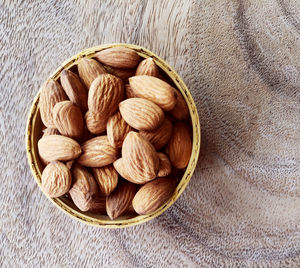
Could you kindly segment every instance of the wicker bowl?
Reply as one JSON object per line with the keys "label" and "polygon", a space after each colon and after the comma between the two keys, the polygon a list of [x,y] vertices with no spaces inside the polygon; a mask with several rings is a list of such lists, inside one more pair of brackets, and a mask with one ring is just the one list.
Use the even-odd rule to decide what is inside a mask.
{"label": "wicker bowl", "polygon": [[[200,126],[197,110],[195,104],[191,95],[185,84],[176,72],[164,61],[152,52],[142,47],[129,44],[106,44],[84,50],[64,62],[50,77],[56,80],[60,77],[60,74],[63,69],[68,69],[77,64],[78,60],[83,57],[92,57],[97,52],[107,48],[120,46],[130,48],[134,50],[143,58],[152,57],[161,70],[170,78],[183,95],[189,108],[192,125],[193,137],[193,147],[191,157],[188,165],[179,183],[172,196],[167,202],[154,212],[148,215],[140,216],[122,216],[115,220],[110,220],[108,216],[95,214],[88,212],[81,212],[67,197],[53,198],[48,198],[66,214],[78,220],[91,225],[106,228],[119,228],[131,226],[143,223],[160,215],[176,201],[183,192],[192,176],[197,163],[200,149],[200,143],[201,139]],[[34,177],[38,185],[41,186],[41,174],[43,170],[43,166],[39,158],[37,147],[37,143],[42,135],[42,129],[43,125],[41,119],[39,109],[39,91],[33,102],[29,113],[26,131],[26,147],[29,164]]]}

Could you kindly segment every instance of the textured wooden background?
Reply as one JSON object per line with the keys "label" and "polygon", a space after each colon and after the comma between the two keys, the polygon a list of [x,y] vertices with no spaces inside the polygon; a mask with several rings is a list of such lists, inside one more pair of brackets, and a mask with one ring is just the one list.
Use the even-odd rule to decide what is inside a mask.
{"label": "textured wooden background", "polygon": [[[261,267],[300,267],[300,151],[299,147],[300,129],[300,1],[275,0],[253,1],[247,0],[191,1],[121,1],[2,1],[0,3],[0,137],[1,143],[0,156],[1,175],[0,200],[0,267]],[[184,79],[192,92],[198,107],[202,128],[203,142],[200,160],[195,174],[183,195],[170,209],[158,218],[143,225],[121,230],[104,230],[84,225],[69,218],[52,205],[38,188],[30,172],[26,159],[24,139],[26,120],[30,105],[42,82],[60,63],[84,48],[111,42],[124,42],[142,45],[156,53],[172,65]]]}

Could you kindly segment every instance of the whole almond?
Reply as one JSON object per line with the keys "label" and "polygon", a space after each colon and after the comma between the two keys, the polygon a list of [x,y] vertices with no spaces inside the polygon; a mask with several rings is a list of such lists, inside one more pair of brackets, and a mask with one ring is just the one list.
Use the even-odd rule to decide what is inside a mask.
{"label": "whole almond", "polygon": [[172,195],[174,191],[176,185],[176,181],[171,178],[159,178],[147,183],[140,188],[136,194],[132,202],[134,210],[140,215],[144,215],[149,214],[155,211],[165,203]]}
{"label": "whole almond", "polygon": [[159,152],[158,154],[159,160],[159,166],[158,177],[165,177],[169,175],[170,175],[171,171],[171,165],[170,161],[166,155],[162,153]]}
{"label": "whole almond", "polygon": [[156,150],[159,150],[167,144],[171,136],[173,127],[169,119],[167,118],[165,118],[165,119],[161,125],[160,127],[153,131],[142,131],[144,130],[139,131],[140,134],[154,146]]}
{"label": "whole almond", "polygon": [[111,165],[109,165],[104,167],[98,168],[92,168],[92,170],[94,177],[97,182],[100,189],[100,193],[105,196],[108,196],[116,187],[118,183],[118,174],[114,167]]}
{"label": "whole almond", "polygon": [[162,80],[152,76],[144,75],[140,75],[129,78],[129,83],[131,87],[133,94],[138,97],[147,99],[155,103],[163,109],[163,110],[168,111],[172,110],[176,106],[177,96],[174,88],[167,83]]}
{"label": "whole almond", "polygon": [[57,102],[60,102],[68,99],[63,89],[58,82],[52,79],[50,79],[45,82],[42,86],[40,93],[39,106],[40,110],[41,118],[42,121],[45,126],[51,128],[55,128],[55,125],[53,121],[53,116],[52,114],[53,108]]}
{"label": "whole almond", "polygon": [[174,108],[171,112],[171,113],[176,119],[181,120],[188,119],[189,115],[189,110],[186,102],[184,98],[181,93],[177,90],[176,89],[177,98],[177,102]]}
{"label": "whole almond", "polygon": [[47,128],[43,130],[43,136],[52,135],[60,135],[59,131],[57,130],[59,129],[53,128]]}
{"label": "whole almond", "polygon": [[131,205],[133,197],[135,196],[136,190],[136,185],[126,181],[121,181],[118,185],[116,189],[106,198],[106,210],[109,217],[113,220],[124,213],[129,207]]}
{"label": "whole almond", "polygon": [[71,160],[77,158],[81,153],[81,149],[79,144],[74,140],[68,137],[67,137],[60,135],[49,135],[41,138],[38,142],[38,148],[39,154],[44,160],[49,162],[58,160],[65,161]]}
{"label": "whole almond", "polygon": [[90,111],[87,111],[86,115],[85,113],[85,119],[87,128],[89,131],[90,132],[94,134],[100,134],[106,130],[106,126],[108,118],[107,116],[103,117],[100,113],[94,113]]}
{"label": "whole almond", "polygon": [[129,84],[125,84],[125,94],[126,98],[132,98],[136,97],[133,93],[133,92]]}
{"label": "whole almond", "polygon": [[75,164],[72,169],[73,183],[71,188],[69,191],[69,193],[75,205],[82,211],[87,211],[91,209],[91,203],[92,201],[99,193],[97,184],[92,175],[87,169],[83,167],[78,164]]}
{"label": "whole almond", "polygon": [[152,102],[148,100],[140,98],[131,98],[121,102],[119,105],[119,109],[122,116],[127,123],[127,124],[136,129],[141,130],[146,130],[150,131],[155,129],[160,126],[164,119],[164,112],[159,106]]}
{"label": "whole almond", "polygon": [[99,61],[106,65],[117,68],[123,68],[127,69],[134,68],[139,64],[140,58],[138,54],[133,50],[128,48],[120,47],[113,47],[115,48],[110,48],[103,50],[100,51],[95,54],[95,58]]}
{"label": "whole almond", "polygon": [[59,197],[65,194],[69,191],[72,182],[72,178],[70,170],[66,167],[66,165],[60,162],[56,161],[47,165],[43,171],[41,179],[42,187],[42,188],[47,195],[53,198],[55,197]]}
{"label": "whole almond", "polygon": [[159,159],[154,147],[138,133],[131,131],[127,135],[123,143],[122,152],[123,163],[126,167],[126,172],[131,180],[132,181],[138,184],[142,184],[149,181],[153,180],[157,176],[159,165]]}
{"label": "whole almond", "polygon": [[120,113],[121,112],[118,112],[112,116],[108,119],[107,126],[107,136],[109,141],[111,145],[117,148],[121,148],[124,140],[126,136],[131,130],[131,128],[125,121],[122,117]]}
{"label": "whole almond", "polygon": [[95,196],[97,197],[92,197],[91,201],[89,203],[89,211],[96,213],[105,214],[106,214],[106,197],[102,196]]}
{"label": "whole almond", "polygon": [[61,81],[62,86],[66,93],[69,99],[78,106],[79,106],[83,113],[87,110],[87,99],[88,95],[87,94],[87,90],[84,85],[81,81],[79,77],[74,73],[69,70],[63,70],[61,73],[60,81]]}
{"label": "whole almond", "polygon": [[167,148],[167,152],[172,165],[176,168],[180,169],[184,168],[188,165],[190,158],[192,150],[192,143],[187,126],[183,123],[179,122],[174,126],[172,135],[168,143]]}
{"label": "whole almond", "polygon": [[78,63],[78,72],[80,77],[84,83],[87,88],[88,89],[89,89],[91,84],[99,75],[107,73],[107,72],[104,67],[100,63],[93,59],[87,58],[82,58]]}
{"label": "whole almond", "polygon": [[107,71],[109,73],[113,75],[118,77],[123,80],[124,84],[126,81],[128,84],[128,79],[133,76],[135,75],[135,69],[127,69],[113,68],[109,66],[105,66],[105,68]]}
{"label": "whole almond", "polygon": [[117,158],[118,153],[117,149],[110,144],[107,138],[107,136],[99,136],[89,140],[84,143],[83,143],[81,147],[83,152],[77,161],[80,164],[87,167],[102,167],[110,164],[114,162]]}
{"label": "whole almond", "polygon": [[136,183],[136,181],[133,177],[133,180],[128,173],[127,168],[128,164],[123,161],[123,158],[120,158],[115,161],[114,161],[113,165],[118,174],[123,178],[133,183]]}
{"label": "whole almond", "polygon": [[149,58],[145,59],[139,63],[138,67],[137,67],[135,75],[137,76],[140,75],[147,75],[151,76],[158,77],[159,73],[158,67],[157,66],[154,61],[150,56]]}
{"label": "whole almond", "polygon": [[80,108],[74,104],[70,101],[64,101],[62,102],[56,103],[56,104],[53,109],[53,119],[56,127],[62,135],[73,138],[77,139],[81,137],[83,133],[83,128],[84,126],[82,114]]}

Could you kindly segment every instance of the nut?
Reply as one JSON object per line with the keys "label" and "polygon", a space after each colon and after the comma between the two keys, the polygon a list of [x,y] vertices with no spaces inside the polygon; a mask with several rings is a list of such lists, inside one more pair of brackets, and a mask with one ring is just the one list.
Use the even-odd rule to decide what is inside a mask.
{"label": "nut", "polygon": [[101,117],[103,116],[99,113],[94,113],[90,111],[87,111],[87,113],[85,115],[86,126],[90,133],[96,134],[100,134],[105,131],[108,118],[106,117]]}
{"label": "nut", "polygon": [[116,187],[118,183],[118,174],[114,167],[111,165],[109,165],[104,167],[98,168],[92,168],[92,170],[94,177],[97,182],[100,189],[100,193],[105,196],[108,196]]}
{"label": "nut", "polygon": [[175,118],[179,120],[183,120],[188,119],[189,115],[189,110],[186,102],[184,98],[181,93],[177,90],[176,89],[177,98],[177,102],[174,108],[171,112],[171,113]]}
{"label": "nut", "polygon": [[158,153],[159,161],[160,164],[159,165],[158,177],[165,177],[169,175],[170,175],[171,171],[171,165],[170,161],[166,155],[162,153]]}
{"label": "nut", "polygon": [[146,59],[145,59],[139,63],[138,67],[137,67],[135,75],[137,76],[140,75],[147,75],[151,76],[158,77],[159,73],[158,67],[157,66],[152,58],[151,57]]}

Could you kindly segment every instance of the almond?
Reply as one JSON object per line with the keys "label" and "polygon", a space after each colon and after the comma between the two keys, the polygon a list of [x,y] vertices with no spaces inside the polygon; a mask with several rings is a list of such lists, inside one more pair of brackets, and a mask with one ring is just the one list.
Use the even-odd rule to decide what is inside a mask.
{"label": "almond", "polygon": [[42,186],[42,188],[47,195],[53,198],[55,197],[59,197],[67,193],[69,190],[72,182],[72,178],[70,170],[67,168],[65,164],[61,163],[61,162],[56,161],[47,165],[43,171],[41,180]]}
{"label": "almond", "polygon": [[164,113],[162,109],[158,106],[152,102],[148,100],[140,98],[131,98],[121,102],[119,105],[119,109],[122,116],[127,123],[132,127],[139,130],[146,130],[150,131],[156,129],[163,122],[164,118]]}
{"label": "almond", "polygon": [[177,96],[174,88],[167,83],[162,80],[152,76],[142,75],[140,76],[136,76],[129,78],[129,83],[131,87],[133,94],[138,97],[147,99],[155,103],[163,109],[163,110],[168,111],[172,110],[175,107],[177,99],[176,98]]}
{"label": "almond", "polygon": [[78,63],[78,72],[80,77],[84,83],[87,88],[88,89],[89,89],[91,84],[99,75],[107,73],[105,69],[100,63],[93,59],[87,58],[82,58]]}
{"label": "almond", "polygon": [[138,54],[133,50],[128,48],[122,47],[113,47],[115,48],[110,48],[103,50],[100,51],[95,54],[95,58],[99,61],[106,65],[117,68],[123,68],[127,69],[134,68],[139,64],[140,58]]}
{"label": "almond", "polygon": [[84,166],[91,167],[102,167],[110,164],[114,162],[117,158],[118,152],[116,148],[110,145],[109,140],[108,142],[107,136],[99,136],[86,141],[81,147],[83,152],[82,154],[78,159],[78,163]]}
{"label": "almond", "polygon": [[60,135],[49,135],[41,138],[38,142],[38,148],[39,154],[44,160],[49,162],[58,160],[65,161],[71,160],[77,158],[81,153],[81,149],[79,144],[74,140],[68,137],[67,137]]}
{"label": "almond", "polygon": [[177,90],[176,89],[177,98],[177,102],[174,108],[171,112],[171,113],[176,119],[181,120],[188,119],[189,115],[189,110],[186,102],[184,98],[181,93]]}
{"label": "almond", "polygon": [[114,167],[111,165],[109,165],[104,167],[98,168],[93,168],[92,170],[94,177],[97,182],[100,189],[100,193],[105,196],[108,196],[116,187],[118,183],[118,174]]}
{"label": "almond", "polygon": [[60,78],[61,84],[69,99],[78,106],[79,106],[84,113],[87,109],[87,99],[88,95],[87,94],[87,90],[84,85],[81,81],[78,75],[77,75],[69,70],[64,70],[61,72],[61,76]]}
{"label": "almond", "polygon": [[165,177],[169,175],[170,175],[171,171],[171,165],[170,161],[166,155],[162,153],[159,152],[158,154],[159,160],[159,166],[158,177]]}
{"label": "almond", "polygon": [[106,130],[106,126],[108,118],[106,116],[104,117],[99,113],[94,113],[90,111],[87,111],[86,115],[85,113],[85,119],[87,128],[89,131],[90,132],[94,134],[100,134]]}
{"label": "almond", "polygon": [[106,198],[102,196],[95,196],[97,197],[93,197],[89,203],[89,211],[96,213],[106,214]]}
{"label": "almond", "polygon": [[53,109],[53,119],[56,127],[62,135],[73,138],[77,139],[81,137],[83,133],[83,128],[84,126],[82,114],[80,108],[74,104],[70,101],[64,101],[62,102],[56,103],[56,104]]}
{"label": "almond", "polygon": [[171,136],[173,127],[169,119],[167,118],[165,118],[165,119],[161,125],[160,127],[153,131],[142,131],[144,130],[139,131],[140,134],[154,146],[156,150],[159,150],[167,144]]}
{"label": "almond", "polygon": [[149,58],[145,59],[139,63],[138,67],[137,67],[135,75],[137,76],[140,75],[147,75],[151,76],[158,77],[159,73],[158,67],[157,66],[154,61],[150,56]]}
{"label": "almond", "polygon": [[123,178],[133,183],[136,183],[136,181],[135,179],[131,179],[131,178],[128,173],[126,168],[128,164],[123,161],[123,158],[120,158],[115,161],[114,161],[113,165],[118,174]]}
{"label": "almond", "polygon": [[126,181],[121,181],[118,185],[116,189],[106,198],[106,208],[108,216],[113,220],[124,213],[126,210],[131,205],[133,197],[135,196],[136,190],[136,185]]}
{"label": "almond", "polygon": [[112,116],[108,119],[107,126],[107,136],[109,141],[112,146],[117,148],[121,148],[124,140],[126,136],[131,130],[131,128],[125,121],[122,117],[120,113],[121,112],[118,112]]}
{"label": "almond", "polygon": [[55,128],[55,125],[53,121],[53,116],[52,114],[53,108],[57,102],[60,102],[68,99],[63,89],[58,82],[52,79],[50,79],[45,82],[42,87],[40,93],[39,106],[40,110],[41,118],[42,121],[45,126],[51,128]]}
{"label": "almond", "polygon": [[179,122],[174,126],[172,135],[167,146],[167,152],[169,156],[169,158],[171,162],[173,167],[180,169],[184,168],[188,165],[190,158],[192,150],[192,143],[188,130],[187,126],[183,123]]}
{"label": "almond", "polygon": [[122,152],[123,162],[126,167],[126,172],[131,181],[140,184],[153,180],[157,175],[158,170],[159,166],[159,159],[154,147],[138,133],[131,131],[126,137],[123,143]]}
{"label": "almond", "polygon": [[[122,80],[110,74],[101,75],[94,80],[90,88],[88,96],[88,107],[90,112],[101,115],[101,122],[103,122],[103,128],[105,129],[108,118],[112,115],[117,111],[119,102],[123,99],[124,95],[124,86]],[[98,123],[98,127],[100,128],[100,123]]]}
{"label": "almond", "polygon": [[73,184],[70,190],[69,189],[69,193],[75,205],[82,211],[87,211],[91,209],[91,203],[94,198],[97,197],[98,193],[99,193],[97,184],[92,175],[87,169],[83,167],[76,163],[72,169],[73,183]]}
{"label": "almond", "polygon": [[75,162],[75,160],[71,160],[69,161],[68,161],[65,163],[66,167],[70,170]]}
{"label": "almond", "polygon": [[105,68],[107,71],[109,73],[113,75],[118,77],[124,81],[122,82],[127,82],[128,84],[128,79],[131,77],[135,75],[135,69],[125,69],[113,68],[109,66],[105,66]]}
{"label": "almond", "polygon": [[144,215],[149,214],[155,211],[160,207],[168,200],[169,200],[173,193],[176,185],[176,180],[169,178],[159,178],[147,183],[140,188],[136,194],[132,202],[134,210],[140,215]]}
{"label": "almond", "polygon": [[52,135],[60,135],[59,131],[55,128],[47,128],[43,130],[43,136]]}
{"label": "almond", "polygon": [[129,84],[125,84],[125,94],[126,98],[132,98],[136,97],[133,93],[131,88]]}

